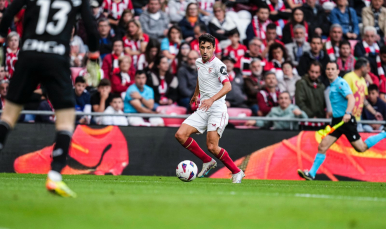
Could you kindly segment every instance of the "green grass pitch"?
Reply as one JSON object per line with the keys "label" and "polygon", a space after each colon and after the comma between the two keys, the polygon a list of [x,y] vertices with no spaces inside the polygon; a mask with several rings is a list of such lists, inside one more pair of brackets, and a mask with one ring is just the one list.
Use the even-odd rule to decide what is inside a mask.
{"label": "green grass pitch", "polygon": [[52,195],[45,190],[45,175],[0,174],[0,228],[15,229],[20,228],[124,228],[286,228],[386,228],[386,183],[301,181],[243,180],[243,184],[232,184],[230,180],[216,179],[198,179],[188,183],[181,182],[176,177],[114,176],[64,176],[65,181],[79,196],[75,199],[63,198]]}

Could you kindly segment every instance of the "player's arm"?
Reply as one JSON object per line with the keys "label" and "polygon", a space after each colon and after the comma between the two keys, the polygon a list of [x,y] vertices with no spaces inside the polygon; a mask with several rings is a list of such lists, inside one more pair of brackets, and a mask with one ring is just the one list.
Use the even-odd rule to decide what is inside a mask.
{"label": "player's arm", "polygon": [[0,29],[1,43],[3,43],[4,42],[8,32],[8,28],[9,28],[11,24],[14,19],[14,17],[22,8],[25,5],[26,1],[27,0],[14,0],[7,9],[4,14],[0,24]]}
{"label": "player's arm", "polygon": [[201,103],[201,105],[199,109],[204,110],[202,111],[207,111],[211,106],[214,102],[221,98],[231,91],[232,87],[230,82],[228,81],[230,80],[224,80],[223,83],[223,87],[219,92],[209,99],[205,100]]}
{"label": "player's arm", "polygon": [[197,101],[199,93],[200,95],[199,88],[199,83],[197,78],[197,81],[195,91],[191,99],[190,104],[191,105],[194,103],[197,107]]}
{"label": "player's arm", "polygon": [[97,30],[97,27],[95,19],[92,14],[91,12],[91,8],[88,0],[83,0],[82,3],[81,12],[81,16],[84,22],[87,35],[88,42],[88,46],[90,51],[89,57],[91,60],[95,60],[99,58],[99,34]]}
{"label": "player's arm", "polygon": [[347,101],[348,100],[347,104],[347,108],[345,112],[345,115],[343,116],[343,120],[346,124],[351,118],[351,115],[354,107],[355,105],[355,99],[353,95],[354,94],[348,94],[346,97]]}
{"label": "player's arm", "polygon": [[364,101],[364,106],[369,112],[375,116],[377,120],[383,120],[383,117],[381,113],[376,111],[368,101],[366,98]]}

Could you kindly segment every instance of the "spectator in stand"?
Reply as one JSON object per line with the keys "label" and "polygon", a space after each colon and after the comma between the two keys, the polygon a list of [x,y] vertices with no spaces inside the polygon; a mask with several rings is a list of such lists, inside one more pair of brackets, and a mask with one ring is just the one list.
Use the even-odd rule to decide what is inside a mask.
{"label": "spectator in stand", "polygon": [[140,16],[143,12],[143,10],[144,12],[149,1],[147,0],[136,0],[134,1],[133,2],[133,6],[135,14],[135,16]]}
{"label": "spectator in stand", "polygon": [[251,61],[255,59],[260,59],[261,61],[261,66],[263,66],[263,71],[267,71],[271,70],[272,66],[265,58],[261,56],[261,49],[262,43],[260,39],[258,38],[253,38],[249,43],[249,47],[248,45],[249,50],[245,55],[241,57],[240,62],[240,69],[245,77],[251,75],[251,71],[250,66]]}
{"label": "spectator in stand", "polygon": [[262,40],[266,40],[266,28],[268,24],[272,23],[272,22],[269,18],[269,9],[265,7],[259,7],[257,11],[255,17],[254,15],[251,21],[251,22],[248,26],[246,32],[247,40],[248,44],[252,39],[256,37]]}
{"label": "spectator in stand", "polygon": [[132,61],[130,56],[120,56],[118,60],[119,68],[119,72],[113,74],[111,80],[112,93],[121,95],[122,93],[127,91],[128,87],[134,83],[134,77],[133,75],[129,75],[129,71],[131,66]]}
{"label": "spectator in stand", "polygon": [[[131,85],[128,89],[125,96],[124,103],[124,113],[157,113],[153,111],[154,107],[154,92],[152,88],[146,85],[147,78],[144,71],[137,71],[135,75],[135,84]],[[149,126],[151,125],[156,126],[163,125],[163,121],[162,118],[150,118],[149,121],[150,123],[145,122],[143,118],[139,117],[129,117],[129,124],[135,126]]]}
{"label": "spectator in stand", "polygon": [[187,63],[186,64],[182,64],[178,71],[177,75],[178,79],[179,102],[179,105],[185,107],[189,111],[191,110],[190,101],[195,91],[198,76],[197,69],[195,62],[199,56],[199,55],[196,50],[191,50],[188,55]]}
{"label": "spectator in stand", "polygon": [[261,89],[257,95],[257,103],[259,108],[258,113],[257,111],[258,116],[265,116],[271,111],[272,107],[278,106],[278,99],[280,92],[277,86],[278,86],[276,76],[274,72],[268,72],[264,74],[265,86]]}
{"label": "spectator in stand", "polygon": [[[122,110],[123,110],[124,105],[123,104],[123,99],[118,95],[114,95],[110,104],[103,113],[108,114],[124,114]],[[100,119],[100,124],[103,125],[111,125],[124,126],[128,126],[128,124],[127,117],[123,116],[101,116]]]}
{"label": "spectator in stand", "polygon": [[320,81],[322,67],[320,63],[316,61],[312,61],[309,67],[308,73],[303,76],[301,80],[297,81],[296,85],[295,98],[295,104],[308,115],[309,118],[327,118],[325,109],[326,105],[324,95],[325,85]]}
{"label": "spectator in stand", "polygon": [[2,65],[0,68],[0,81],[6,79],[8,79],[9,78],[8,73],[5,69],[4,65],[3,67]]}
{"label": "spectator in stand", "polygon": [[377,34],[377,41],[384,41],[385,34],[386,30],[386,8],[382,5],[384,4],[384,0],[371,0],[371,5],[362,9],[362,21],[363,27],[371,26],[376,28]]}
{"label": "spectator in stand", "polygon": [[155,60],[154,65],[146,84],[151,87],[154,93],[154,110],[156,110],[159,105],[170,105],[176,102],[178,98],[178,81],[177,77],[171,74],[169,70],[170,69],[170,65],[168,61],[168,58],[164,56],[161,56]]}
{"label": "spectator in stand", "polygon": [[[366,81],[365,78],[369,71],[370,70],[369,66],[369,62],[366,58],[362,57],[356,61],[354,71],[348,73],[343,77],[349,85],[352,92],[356,101],[355,105],[353,109],[352,114],[358,122],[360,120],[362,113],[364,107],[379,120],[382,120],[382,115],[373,108],[369,103],[366,98],[368,94]],[[358,131],[362,131],[362,125],[358,125]]]}
{"label": "spectator in stand", "polygon": [[322,45],[322,41],[321,37],[311,37],[311,44],[310,42],[311,50],[308,52],[303,54],[303,55],[300,59],[297,69],[300,76],[304,76],[307,72],[311,63],[312,62],[316,60],[320,62],[322,66],[322,76],[321,80],[325,85],[329,85],[329,81],[325,75],[325,68],[329,60],[329,56],[322,50],[323,46]]}
{"label": "spectator in stand", "polygon": [[[380,97],[385,103],[386,101],[386,78],[381,76],[380,77],[380,81],[379,88]],[[386,66],[386,46],[382,46],[380,49],[380,53],[381,65],[383,71],[385,72]],[[1,76],[0,78],[1,80]]]}
{"label": "spectator in stand", "polygon": [[113,51],[111,54],[107,54],[103,60],[102,67],[102,69],[104,73],[104,78],[108,79],[110,80],[113,74],[119,71],[119,66],[118,61],[119,57],[124,56],[123,45],[123,41],[118,39],[113,41]]}
{"label": "spectator in stand", "polygon": [[134,66],[137,66],[138,58],[141,53],[145,52],[146,46],[147,45],[149,41],[149,37],[147,34],[143,33],[142,28],[140,22],[134,19],[133,19],[128,22],[128,29],[126,34],[123,38],[124,48],[125,53],[128,55],[132,56]]}
{"label": "spectator in stand", "polygon": [[185,17],[186,9],[187,6],[190,1],[191,0],[170,0],[168,3],[169,12],[170,22],[174,24],[176,24],[182,20]]}
{"label": "spectator in stand", "polygon": [[358,19],[356,13],[354,9],[350,7],[348,7],[348,3],[347,0],[337,0],[336,2],[337,6],[332,10],[330,16],[330,20],[332,24],[339,24],[342,26],[344,37],[347,39],[358,40],[360,39],[359,28],[358,23],[359,25]]}
{"label": "spectator in stand", "polygon": [[309,52],[311,48],[309,43],[306,40],[305,36],[306,30],[304,26],[302,25],[295,25],[293,31],[294,31],[294,35],[293,42],[285,45],[288,55],[291,60],[291,61],[294,66],[298,66],[299,65],[299,61],[303,54]]}
{"label": "spectator in stand", "polygon": [[230,43],[228,39],[229,32],[234,30],[238,28],[235,21],[230,17],[226,15],[226,6],[220,2],[216,2],[213,6],[214,17],[213,18],[208,25],[210,34],[217,38],[220,43],[221,50],[227,47]]}
{"label": "spectator in stand", "polygon": [[316,0],[306,0],[306,1],[301,8],[302,12],[303,10],[305,20],[308,24],[309,29],[308,27],[309,35],[310,37],[314,35],[314,34],[320,36],[328,36],[330,25],[329,21],[325,12],[323,8],[318,4],[316,4]]}
{"label": "spectator in stand", "polygon": [[289,22],[284,26],[283,31],[283,35],[282,40],[284,44],[292,43],[295,36],[294,31],[294,27],[299,24],[304,26],[305,28],[305,41],[308,41],[308,24],[305,20],[304,18],[304,14],[301,8],[296,8],[292,10],[291,18]]}
{"label": "spectator in stand", "polygon": [[277,28],[276,24],[272,23],[271,23],[267,25],[266,30],[266,39],[262,41],[263,43],[262,51],[261,55],[266,58],[269,51],[271,45],[275,43],[281,44],[284,48],[284,43],[282,43],[279,39],[275,39],[277,38],[277,33],[276,28]]}
{"label": "spectator in stand", "polygon": [[15,32],[10,32],[7,37],[7,41],[6,58],[6,72],[7,70],[9,74],[9,78],[11,78],[15,69],[15,65],[18,59],[19,50],[19,46],[20,38],[19,34]]}
{"label": "spectator in stand", "polygon": [[177,55],[179,50],[179,46],[181,45],[182,40],[182,36],[181,29],[177,26],[171,26],[167,34],[167,37],[163,39],[161,45],[161,49],[162,55],[166,57],[171,63],[171,70],[173,74],[177,74],[177,68],[178,64],[176,58]]}
{"label": "spectator in stand", "polygon": [[292,64],[289,62],[287,61],[282,64],[283,78],[284,79],[278,80],[278,86],[280,91],[282,92],[286,91],[290,94],[291,98],[294,98],[296,89],[296,82],[301,79],[301,77],[293,72],[294,69],[293,68]]}
{"label": "spectator in stand", "polygon": [[250,108],[252,111],[253,115],[257,115],[259,108],[257,104],[257,95],[259,91],[259,90],[263,88],[265,83],[264,81],[263,70],[263,66],[260,64],[262,63],[260,59],[254,59],[250,64],[250,66],[251,74],[245,78],[244,79],[244,84],[245,90],[244,90],[247,96],[247,104]]}
{"label": "spectator in stand", "polygon": [[[386,103],[379,98],[379,91],[378,87],[374,84],[370,84],[368,88],[368,100],[373,109],[382,114],[382,120],[386,120]],[[363,127],[364,131],[369,132],[377,131],[381,131],[384,127],[383,125],[379,124],[364,124]],[[362,115],[362,119],[365,120],[377,120],[375,116],[367,110],[363,110]]]}
{"label": "spectator in stand", "polygon": [[[96,21],[99,22],[101,18],[105,18],[105,17],[100,6],[98,1],[94,0],[91,0],[90,3],[92,13]],[[77,35],[81,38],[86,45],[88,44],[88,40],[86,31],[83,19],[79,19],[77,24],[78,26],[78,31]],[[99,26],[98,29],[99,31]]]}
{"label": "spectator in stand", "polygon": [[224,56],[229,56],[233,59],[236,60],[235,68],[240,68],[240,60],[244,55],[247,51],[247,47],[241,44],[240,43],[240,34],[238,30],[236,29],[233,30],[229,32],[229,37],[228,37],[231,42],[231,43],[224,51]]}
{"label": "spectator in stand", "polygon": [[213,7],[216,1],[217,0],[197,0],[198,8],[199,8],[199,12],[202,16],[202,20],[206,23],[204,24],[208,24],[208,23],[213,16]]}
{"label": "spectator in stand", "polygon": [[282,44],[276,43],[274,43],[270,46],[268,58],[271,63],[272,63],[273,67],[272,71],[274,71],[276,75],[276,79],[279,81],[283,80],[283,76],[282,65],[284,62],[288,60],[288,56],[286,50]]}
{"label": "spectator in stand", "polygon": [[[75,79],[74,91],[75,97],[75,108],[76,112],[91,112],[90,93],[85,90],[87,85],[85,80],[83,77],[79,76]],[[76,122],[82,124],[88,124],[89,120],[87,116],[77,116],[76,118]]]}
{"label": "spectator in stand", "polygon": [[132,10],[133,8],[132,4],[132,0],[108,0],[103,2],[103,8],[105,16],[109,19],[110,26],[111,25],[115,32],[116,31],[117,31],[119,20],[120,20],[123,13],[126,9]]}
{"label": "spectator in stand", "polygon": [[340,52],[340,43],[343,39],[342,38],[343,36],[343,32],[342,28],[340,24],[332,24],[330,28],[330,35],[324,45],[324,49],[329,56],[330,60],[332,61],[336,61],[339,56]]}
{"label": "spectator in stand", "polygon": [[[269,19],[279,25],[280,29],[281,30],[284,26],[287,20],[290,19],[292,10],[291,11],[291,7],[288,5],[287,1],[279,0],[271,0],[265,2],[270,10],[270,14]],[[280,32],[280,36],[282,35]]]}
{"label": "spectator in stand", "polygon": [[336,61],[338,66],[339,71],[340,71],[339,75],[342,77],[347,73],[353,71],[354,69],[355,62],[356,62],[354,57],[351,52],[351,45],[348,41],[344,40],[340,42],[339,49],[340,49],[339,54],[340,52],[339,56]]}
{"label": "spectator in stand", "polygon": [[95,112],[104,112],[107,107],[110,103],[112,99],[113,96],[111,92],[111,84],[110,80],[106,79],[102,79],[99,83],[97,90],[97,92],[91,96],[90,102],[92,106],[92,111]]}
{"label": "spectator in stand", "polygon": [[100,38],[100,45],[99,49],[101,58],[104,59],[104,58],[107,54],[111,53],[112,49],[112,37],[110,33],[111,28],[110,26],[107,18],[100,18],[98,22],[98,30]]}
{"label": "spectator in stand", "polygon": [[149,42],[146,47],[145,53],[141,54],[139,57],[137,65],[137,70],[143,70],[146,72],[153,67],[154,61],[160,54],[160,43],[155,39],[150,39]]}
{"label": "spectator in stand", "polygon": [[200,25],[200,24],[204,26],[204,31],[207,32],[208,30],[204,23],[199,17],[198,11],[198,7],[197,3],[192,2],[190,3],[189,3],[186,9],[186,15],[178,24],[182,31],[183,38],[184,38],[186,42],[191,42],[195,37],[195,35],[194,30],[195,26]]}
{"label": "spectator in stand", "polygon": [[[199,48],[199,42],[198,38],[203,34],[206,33],[206,27],[204,24],[200,24],[195,26],[194,27],[194,34],[195,38],[194,40],[190,42],[191,49],[196,51],[199,53],[200,53]],[[217,58],[221,59],[221,55],[222,51],[218,41],[216,37],[215,40],[215,50],[214,52]]]}
{"label": "spectator in stand", "polygon": [[[272,108],[270,112],[268,113],[267,117],[278,118],[304,118],[304,119],[308,118],[307,114],[294,104],[291,104],[292,99],[289,93],[285,91],[280,93],[278,100],[278,106]],[[265,121],[257,120],[259,121],[251,120],[246,123],[247,126],[255,126],[273,129],[277,129],[286,130],[292,129],[296,130],[300,128],[299,127],[298,122],[274,121]]]}
{"label": "spectator in stand", "polygon": [[188,55],[191,50],[191,48],[189,44],[185,42],[182,42],[179,49],[178,53],[176,57],[177,63],[178,63],[177,70],[177,72],[182,65],[187,64],[188,59]]}
{"label": "spectator in stand", "polygon": [[141,14],[139,19],[143,29],[143,32],[149,35],[150,38],[157,39],[160,41],[165,37],[168,31],[169,23],[169,19],[167,15],[163,12],[161,10],[161,5],[159,0],[149,0],[148,8]]}
{"label": "spectator in stand", "polygon": [[0,0],[0,12],[3,13],[4,13],[7,8],[7,4],[8,6],[7,1],[8,0]]}
{"label": "spectator in stand", "polygon": [[72,32],[72,38],[70,42],[70,66],[73,67],[83,67],[82,65],[83,61],[82,61],[86,53],[86,49],[84,44],[82,40],[77,34],[76,26],[74,26]]}
{"label": "spectator in stand", "polygon": [[[83,62],[82,66],[86,66],[78,73],[78,77],[81,76],[86,80],[86,85],[87,83],[86,89],[91,92],[96,89],[96,88],[99,84],[100,80],[104,78],[104,73],[102,69],[100,68],[98,63],[101,61],[97,60],[89,60],[87,56],[87,55],[83,58]],[[92,63],[95,62],[97,63]]]}
{"label": "spectator in stand", "polygon": [[[120,39],[124,39],[124,37],[127,33],[129,29],[129,22],[134,19],[134,15],[131,9],[127,9],[125,10],[124,10],[121,17],[119,21],[115,32],[115,36]],[[136,23],[140,24],[139,21]]]}
{"label": "spectator in stand", "polygon": [[371,68],[371,72],[372,72],[378,76],[384,75],[383,69],[381,68],[377,68],[378,63],[381,64],[380,62],[379,51],[380,49],[378,44],[376,41],[376,30],[374,27],[368,26],[364,28],[364,39],[362,42],[358,42],[355,47],[354,52],[354,56],[358,58],[362,57],[366,57],[369,60]]}
{"label": "spectator in stand", "polygon": [[227,94],[226,99],[226,103],[228,107],[240,107],[247,108],[246,102],[247,98],[247,97],[244,92],[244,80],[240,70],[234,68],[234,63],[235,65],[236,61],[230,57],[222,57],[222,62],[226,65],[228,74],[229,80],[230,81],[232,86],[232,90]]}
{"label": "spectator in stand", "polygon": [[6,97],[8,92],[9,84],[9,80],[5,79],[4,81],[4,79],[0,81],[0,109],[2,110],[4,108],[5,104]]}

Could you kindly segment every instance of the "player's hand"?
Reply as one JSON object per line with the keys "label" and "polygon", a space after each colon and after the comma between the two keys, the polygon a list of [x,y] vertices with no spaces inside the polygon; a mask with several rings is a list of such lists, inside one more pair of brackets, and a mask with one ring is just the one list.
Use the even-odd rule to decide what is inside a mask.
{"label": "player's hand", "polygon": [[298,109],[294,109],[296,110],[293,110],[293,114],[296,116],[300,116],[302,113],[302,111]]}
{"label": "player's hand", "polygon": [[381,113],[380,112],[376,112],[375,116],[377,120],[383,120],[383,117]]}
{"label": "player's hand", "polygon": [[207,99],[201,102],[201,106],[198,108],[203,111],[207,111],[212,105],[214,101],[212,100],[214,99]]}
{"label": "player's hand", "polygon": [[351,117],[351,115],[347,114],[344,115],[342,121],[343,119],[344,123],[348,123],[350,121]]}
{"label": "player's hand", "polygon": [[190,105],[194,104],[197,108],[197,104],[198,96],[197,95],[193,95],[192,99],[191,97]]}

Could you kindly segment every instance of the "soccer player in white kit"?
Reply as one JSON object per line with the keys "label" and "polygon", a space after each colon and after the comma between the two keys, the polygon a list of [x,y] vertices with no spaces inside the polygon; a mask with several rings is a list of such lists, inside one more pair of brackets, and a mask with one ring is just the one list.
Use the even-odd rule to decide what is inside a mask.
{"label": "soccer player in white kit", "polygon": [[204,133],[207,129],[207,148],[211,153],[224,163],[224,164],[232,173],[232,183],[241,183],[242,178],[245,176],[243,171],[236,166],[225,149],[219,147],[219,141],[226,126],[229,118],[225,101],[225,96],[231,89],[231,84],[229,80],[227,70],[225,64],[220,61],[214,54],[215,46],[215,38],[209,34],[204,34],[199,37],[199,48],[202,58],[197,58],[196,63],[198,74],[198,78],[195,92],[191,100],[191,104],[196,103],[200,94],[200,104],[198,110],[195,112],[184,121],[175,135],[176,139],[186,148],[203,161],[203,168],[197,177],[203,177],[209,173],[209,171],[217,166],[217,162],[204,152],[199,146],[195,140],[190,137],[193,133]]}

